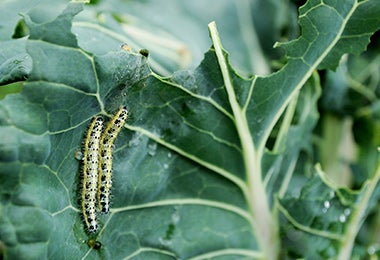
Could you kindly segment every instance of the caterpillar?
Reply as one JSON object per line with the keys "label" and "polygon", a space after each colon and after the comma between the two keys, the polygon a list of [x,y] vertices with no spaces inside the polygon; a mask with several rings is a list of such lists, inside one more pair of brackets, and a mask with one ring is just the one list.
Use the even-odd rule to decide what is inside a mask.
{"label": "caterpillar", "polygon": [[96,194],[98,186],[98,175],[99,151],[100,137],[102,132],[103,124],[103,120],[101,116],[97,116],[93,118],[88,129],[83,145],[83,159],[82,174],[81,201],[82,213],[85,225],[88,232],[93,233],[97,231],[98,227],[96,215]]}
{"label": "caterpillar", "polygon": [[114,116],[107,124],[105,128],[103,133],[100,138],[99,161],[98,191],[97,197],[99,210],[103,213],[108,213],[110,208],[110,195],[112,184],[112,152],[113,144],[118,134],[122,128],[127,118],[128,114],[127,108],[123,105]]}

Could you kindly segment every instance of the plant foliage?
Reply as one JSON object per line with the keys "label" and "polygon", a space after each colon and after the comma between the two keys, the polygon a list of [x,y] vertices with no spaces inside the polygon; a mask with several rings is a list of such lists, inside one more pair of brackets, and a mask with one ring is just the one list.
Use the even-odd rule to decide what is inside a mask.
{"label": "plant foliage", "polygon": [[[361,258],[380,254],[379,188],[380,166],[378,151],[380,123],[379,102],[380,89],[379,40],[373,35],[380,27],[380,4],[377,0],[309,1],[299,8],[298,19],[300,31],[297,39],[276,43],[276,50],[267,47],[275,41],[297,35],[293,3],[280,4],[276,1],[259,1],[255,4],[248,1],[215,1],[215,10],[207,13],[204,1],[188,3],[173,0],[159,5],[154,1],[94,1],[90,3],[12,0],[0,4],[0,188],[0,253],[4,259],[123,259],[276,259],[280,258],[339,259]],[[93,116],[101,115],[108,121],[121,105],[127,105],[130,114],[113,150],[113,197],[110,215],[99,215],[100,231],[93,235],[86,233],[81,218],[79,196],[81,162],[77,159],[87,127]],[[208,25],[212,45],[197,66],[197,59],[210,43],[205,28],[210,17],[216,20]],[[222,45],[224,38],[232,59]],[[133,49],[119,47],[126,42]],[[271,23],[262,22],[269,15]],[[202,26],[195,26],[197,19]],[[286,62],[280,50],[285,52]]]}

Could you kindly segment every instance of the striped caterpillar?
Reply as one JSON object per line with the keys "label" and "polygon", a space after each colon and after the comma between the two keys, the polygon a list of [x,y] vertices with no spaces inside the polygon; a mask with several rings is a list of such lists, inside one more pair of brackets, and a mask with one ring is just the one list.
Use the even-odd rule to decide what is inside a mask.
{"label": "striped caterpillar", "polygon": [[89,127],[83,143],[83,159],[82,176],[81,199],[82,215],[88,232],[93,233],[97,231],[98,227],[96,215],[96,195],[98,183],[98,170],[99,158],[98,158],[100,139],[101,134],[103,125],[103,119],[98,116],[94,117]]}
{"label": "striped caterpillar", "polygon": [[128,115],[127,107],[122,106],[114,116],[107,124],[100,138],[99,161],[98,189],[97,199],[99,210],[103,213],[108,213],[110,208],[110,195],[112,184],[112,152],[113,144],[118,134],[124,125]]}

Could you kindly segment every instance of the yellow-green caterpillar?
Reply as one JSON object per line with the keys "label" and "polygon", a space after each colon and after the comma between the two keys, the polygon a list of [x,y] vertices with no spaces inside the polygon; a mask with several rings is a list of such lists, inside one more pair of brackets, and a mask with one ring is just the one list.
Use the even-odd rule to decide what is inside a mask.
{"label": "yellow-green caterpillar", "polygon": [[97,231],[98,225],[96,215],[96,197],[98,186],[98,175],[99,155],[100,139],[102,131],[103,125],[103,119],[99,116],[93,117],[93,119],[89,127],[83,143],[83,155],[82,178],[81,197],[81,201],[82,213],[85,225],[88,232],[93,233]]}
{"label": "yellow-green caterpillar", "polygon": [[103,213],[108,213],[110,208],[110,193],[112,185],[112,152],[113,144],[118,134],[124,125],[128,115],[127,107],[122,106],[111,120],[107,124],[100,138],[99,161],[98,189],[97,197],[99,210]]}

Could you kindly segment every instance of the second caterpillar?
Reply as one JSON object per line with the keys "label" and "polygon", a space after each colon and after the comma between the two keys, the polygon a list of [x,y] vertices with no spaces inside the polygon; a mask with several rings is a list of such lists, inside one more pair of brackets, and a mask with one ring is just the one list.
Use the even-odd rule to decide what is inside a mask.
{"label": "second caterpillar", "polygon": [[108,213],[110,209],[110,196],[112,184],[112,153],[113,145],[128,116],[128,112],[126,107],[122,106],[111,120],[107,124],[100,138],[99,158],[98,183],[98,191],[97,195],[98,207],[101,213]]}

